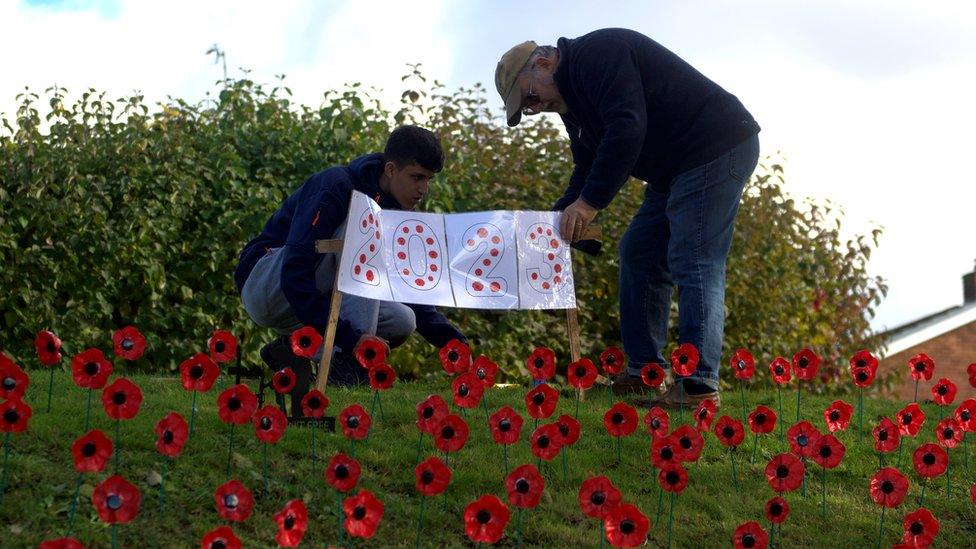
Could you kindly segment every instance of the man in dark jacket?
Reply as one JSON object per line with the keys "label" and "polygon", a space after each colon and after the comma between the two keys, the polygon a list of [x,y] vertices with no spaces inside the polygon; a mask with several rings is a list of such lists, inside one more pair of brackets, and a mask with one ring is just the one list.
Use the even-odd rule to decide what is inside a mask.
{"label": "man in dark jacket", "polygon": [[648,362],[670,366],[664,355],[673,285],[678,287],[679,343],[692,343],[702,354],[697,369],[691,376],[669,382],[650,403],[662,406],[694,405],[707,398],[717,402],[724,321],[725,266],[742,191],[758,160],[758,125],[739,100],[664,47],[640,33],[624,29],[602,29],[574,39],[560,38],[555,47],[526,42],[509,50],[497,65],[495,84],[505,103],[508,125],[517,126],[523,113],[558,112],[566,127],[575,166],[565,194],[555,202],[554,210],[561,210],[560,230],[565,241],[576,242],[599,211],[608,206],[630,175],[646,182],[644,201],[621,239],[619,292],[622,342],[629,359],[628,369],[613,380],[616,394],[644,392],[639,373]]}
{"label": "man in dark jacket", "polygon": [[[334,167],[313,175],[280,205],[260,234],[243,248],[235,274],[235,282],[249,316],[260,326],[270,328],[283,335],[262,350],[262,356],[273,370],[292,366],[298,380],[292,399],[292,412],[299,410],[301,397],[307,392],[311,375],[310,363],[293,356],[288,347],[288,334],[303,326],[311,326],[323,333],[329,314],[330,299],[338,258],[332,254],[318,254],[315,250],[315,240],[342,237],[353,189],[374,199],[383,209],[413,210],[427,193],[431,179],[443,168],[443,155],[439,140],[431,131],[415,126],[402,126],[390,133],[384,152],[358,157],[347,166]],[[402,344],[415,329],[433,345],[441,347],[452,339],[466,340],[433,306],[394,303],[344,295],[336,335],[337,352],[330,370],[329,384],[349,386],[364,382],[366,372],[354,362],[352,353],[359,342],[375,336],[391,347]]]}

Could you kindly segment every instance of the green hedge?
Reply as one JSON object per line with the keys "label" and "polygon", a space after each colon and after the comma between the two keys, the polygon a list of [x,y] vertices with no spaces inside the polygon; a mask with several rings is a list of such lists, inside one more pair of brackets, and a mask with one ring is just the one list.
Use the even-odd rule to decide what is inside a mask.
{"label": "green hedge", "polygon": [[[109,351],[111,331],[130,323],[138,326],[150,341],[146,357],[136,367],[142,370],[171,370],[192,353],[205,349],[207,336],[216,328],[229,328],[242,337],[246,360],[258,362],[257,351],[270,334],[249,322],[235,292],[232,275],[241,246],[259,232],[276,205],[312,173],[380,149],[394,123],[423,123],[441,135],[448,159],[425,205],[429,211],[452,212],[499,209],[547,209],[563,190],[573,166],[561,128],[541,118],[511,130],[488,112],[486,97],[496,98],[479,86],[448,93],[439,83],[430,84],[416,69],[404,78],[403,108],[391,113],[358,86],[326,93],[317,108],[292,103],[289,88],[263,86],[246,79],[224,81],[218,96],[194,105],[177,99],[149,108],[138,95],[111,101],[93,89],[72,105],[64,104],[65,90],[51,87],[42,96],[25,91],[14,120],[4,119],[0,137],[0,287],[0,346],[25,364],[33,364],[32,338],[39,328],[57,331],[70,354],[94,345]],[[801,208],[783,195],[782,167],[765,158],[744,197],[729,265],[727,349],[747,345],[762,363],[810,345],[838,367],[858,348],[878,346],[868,322],[885,290],[883,281],[868,277],[864,264],[878,238],[841,243],[838,223],[825,208]],[[607,345],[619,345],[616,243],[642,197],[642,184],[631,182],[599,218],[606,232],[604,256],[574,255],[584,354],[594,358]],[[563,313],[445,311],[471,339],[473,346],[513,374],[535,344],[552,346],[564,362],[568,354]],[[438,370],[435,349],[414,337],[391,358],[404,376]]]}

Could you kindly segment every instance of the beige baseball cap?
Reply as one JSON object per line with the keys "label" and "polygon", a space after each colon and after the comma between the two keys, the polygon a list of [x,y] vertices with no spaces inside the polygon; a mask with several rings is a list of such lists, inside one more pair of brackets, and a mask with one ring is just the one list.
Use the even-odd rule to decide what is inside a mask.
{"label": "beige baseball cap", "polygon": [[527,41],[513,47],[502,56],[496,67],[495,78],[496,89],[505,103],[508,126],[515,126],[519,124],[521,118],[522,94],[520,89],[516,84],[517,77],[526,64],[537,47],[535,41]]}

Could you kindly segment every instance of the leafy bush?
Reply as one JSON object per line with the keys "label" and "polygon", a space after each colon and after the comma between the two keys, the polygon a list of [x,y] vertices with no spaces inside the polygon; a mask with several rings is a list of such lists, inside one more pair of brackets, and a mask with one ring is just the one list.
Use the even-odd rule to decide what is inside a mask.
{"label": "leafy bush", "polygon": [[[47,327],[61,335],[70,354],[91,346],[110,347],[110,332],[131,322],[147,335],[151,347],[137,369],[172,370],[188,355],[204,349],[211,330],[228,327],[242,338],[246,361],[259,362],[257,351],[271,334],[251,324],[239,303],[231,276],[242,245],[259,232],[280,201],[314,172],[381,148],[393,122],[421,122],[441,135],[448,160],[425,206],[428,211],[451,212],[502,209],[547,209],[561,193],[573,167],[562,129],[543,117],[511,130],[488,112],[485,89],[479,85],[448,93],[437,81],[429,84],[416,66],[406,77],[402,109],[390,113],[359,86],[324,93],[320,107],[293,104],[288,87],[259,85],[248,79],[222,81],[219,96],[194,105],[174,98],[150,110],[139,95],[112,100],[91,89],[72,105],[64,104],[65,90],[50,87],[42,97],[28,91],[20,95],[15,121],[4,119],[0,137],[0,287],[0,346],[27,363],[34,333]],[[886,289],[882,281],[868,277],[864,265],[877,238],[841,243],[836,224],[822,207],[800,208],[783,194],[782,167],[774,164],[759,170],[744,196],[729,265],[726,349],[747,346],[762,363],[809,345],[839,366],[859,347],[876,348],[878,341],[868,322]],[[641,183],[629,183],[599,219],[606,235],[602,257],[574,255],[583,354],[594,358],[607,345],[619,345],[616,244],[643,195]],[[446,314],[470,337],[475,351],[497,360],[505,373],[515,373],[534,345],[550,345],[565,362],[569,353],[562,312],[446,310]],[[414,337],[391,357],[403,375],[418,375],[438,369],[435,349]]]}

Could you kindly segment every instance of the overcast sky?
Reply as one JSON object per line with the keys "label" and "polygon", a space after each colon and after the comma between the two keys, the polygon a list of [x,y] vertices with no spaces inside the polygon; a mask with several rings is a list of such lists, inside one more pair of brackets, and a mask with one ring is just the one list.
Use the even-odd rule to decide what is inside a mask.
{"label": "overcast sky", "polygon": [[694,1],[395,1],[245,1],[7,0],[0,2],[0,112],[12,113],[14,96],[27,85],[38,92],[55,83],[75,92],[92,86],[115,97],[139,90],[152,102],[170,96],[200,101],[222,72],[204,52],[216,42],[225,52],[232,77],[244,66],[258,82],[271,82],[281,73],[299,101],[317,107],[323,91],[355,81],[385,89],[383,97],[398,98],[406,63],[422,63],[425,74],[455,88],[483,82],[493,105],[502,110],[493,88],[493,70],[501,53],[526,38],[553,45],[560,36],[574,37],[600,27],[632,27],[662,43],[741,99],[763,127],[760,137],[764,154],[782,152],[789,190],[798,197],[829,198],[845,208],[845,231],[867,232],[876,224],[886,229],[880,248],[872,257],[871,270],[889,279],[890,293],[875,322],[876,328],[891,327],[962,302],[960,275],[973,269],[976,258],[976,179],[970,171],[976,143],[976,3],[968,1]]}

